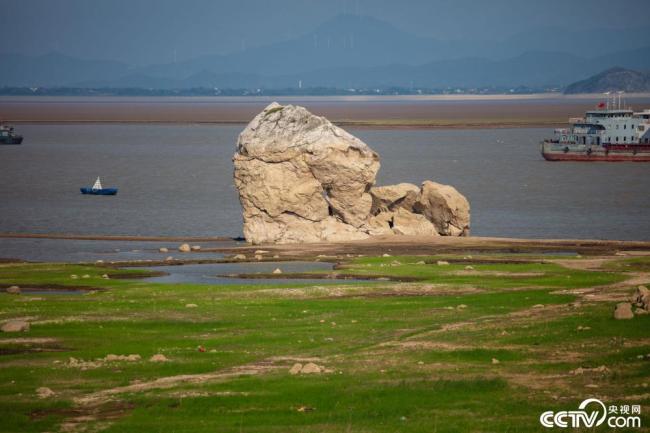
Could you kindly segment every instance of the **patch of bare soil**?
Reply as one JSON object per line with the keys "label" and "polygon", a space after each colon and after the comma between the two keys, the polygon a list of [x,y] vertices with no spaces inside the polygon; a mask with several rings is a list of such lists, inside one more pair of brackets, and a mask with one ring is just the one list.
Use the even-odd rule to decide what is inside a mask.
{"label": "patch of bare soil", "polygon": [[69,408],[57,408],[37,410],[30,413],[30,418],[34,420],[38,420],[52,416],[62,416],[66,418],[60,426],[60,431],[66,433],[80,433],[89,431],[89,423],[93,423],[93,427],[92,431],[99,431],[108,427],[111,423],[120,418],[125,416],[135,408],[134,403],[122,402],[107,402],[109,403],[93,406]]}
{"label": "patch of bare soil", "polygon": [[620,260],[620,257],[614,256],[606,256],[602,257],[581,259],[549,259],[548,262],[556,264],[570,269],[581,270],[602,270],[603,265],[611,261]]}
{"label": "patch of bare soil", "polygon": [[121,394],[138,392],[142,392],[154,389],[164,389],[174,387],[183,384],[193,384],[224,380],[239,376],[263,374],[281,368],[271,360],[267,360],[256,363],[253,363],[228,369],[208,373],[196,374],[187,374],[164,377],[145,382],[141,382],[119,387],[102,390],[80,397],[74,399],[75,404],[82,406],[95,405],[102,404]]}

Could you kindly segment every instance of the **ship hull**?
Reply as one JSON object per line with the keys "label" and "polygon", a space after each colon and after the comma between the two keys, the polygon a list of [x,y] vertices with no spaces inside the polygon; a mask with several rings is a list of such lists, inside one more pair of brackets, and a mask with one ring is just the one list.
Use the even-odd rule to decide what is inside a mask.
{"label": "ship hull", "polygon": [[541,148],[542,156],[548,161],[569,161],[592,162],[650,162],[650,146],[642,145],[637,145],[617,146],[612,148],[596,147],[592,147],[590,151],[587,147],[581,147],[567,146],[563,147],[557,143],[543,142]]}
{"label": "ship hull", "polygon": [[119,189],[115,188],[111,188],[95,189],[89,188],[85,187],[87,188],[80,188],[81,193],[87,195],[116,195]]}
{"label": "ship hull", "polygon": [[23,137],[21,136],[17,136],[15,137],[10,137],[0,138],[0,145],[18,145],[22,143],[23,141]]}

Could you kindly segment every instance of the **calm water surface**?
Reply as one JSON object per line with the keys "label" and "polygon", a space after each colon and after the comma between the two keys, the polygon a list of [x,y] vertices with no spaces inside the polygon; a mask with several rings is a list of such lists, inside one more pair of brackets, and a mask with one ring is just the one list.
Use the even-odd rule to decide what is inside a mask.
{"label": "calm water surface", "polygon": [[[148,235],[241,236],[241,210],[232,179],[232,159],[237,135],[244,125],[178,125],[86,124],[82,125],[19,125],[18,129],[26,138],[22,146],[0,146],[0,232]],[[650,163],[552,163],[542,160],[538,150],[538,142],[553,132],[547,129],[437,130],[350,130],[381,154],[382,166],[378,176],[378,184],[405,182],[419,183],[426,179],[454,185],[469,198],[472,208],[472,233],[476,235],[546,238],[589,238],[650,240]],[[81,186],[91,186],[98,174],[104,186],[120,188],[116,197],[83,196],[78,192]],[[7,241],[0,239],[0,251]]]}

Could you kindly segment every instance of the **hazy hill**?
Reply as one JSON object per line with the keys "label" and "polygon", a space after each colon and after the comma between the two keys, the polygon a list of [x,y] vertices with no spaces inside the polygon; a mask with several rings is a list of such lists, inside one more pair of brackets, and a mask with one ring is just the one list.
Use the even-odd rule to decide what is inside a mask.
{"label": "hazy hill", "polygon": [[650,72],[642,72],[616,67],[604,71],[588,78],[584,80],[573,83],[566,88],[565,93],[569,94],[588,93],[602,93],[612,91],[623,91],[631,93],[636,92],[650,92]]}
{"label": "hazy hill", "polygon": [[40,86],[52,86],[69,84],[89,80],[112,80],[129,72],[129,65],[118,62],[102,60],[88,60],[76,58],[59,53],[54,52],[39,56],[26,56],[18,54],[0,54],[0,85],[33,87]]}
{"label": "hazy hill", "polygon": [[[119,62],[77,59],[56,53],[35,57],[16,55],[0,55],[0,86],[47,86],[173,88],[208,87],[229,88],[276,88],[297,87],[301,80],[304,87],[324,86],[343,88],[365,88],[397,86],[433,88],[499,86],[563,87],[570,83],[584,79],[605,68],[616,66],[639,70],[650,69],[650,48],[638,48],[634,45],[646,41],[639,29],[577,33],[561,29],[537,29],[500,41],[489,40],[489,35],[481,41],[445,41],[418,37],[377,19],[361,16],[341,15],[323,23],[311,32],[292,39],[222,55],[204,56],[187,61],[134,68]],[[590,53],[580,48],[598,47],[600,56],[579,55],[575,52]],[[607,52],[620,46],[633,48],[623,51]]]}

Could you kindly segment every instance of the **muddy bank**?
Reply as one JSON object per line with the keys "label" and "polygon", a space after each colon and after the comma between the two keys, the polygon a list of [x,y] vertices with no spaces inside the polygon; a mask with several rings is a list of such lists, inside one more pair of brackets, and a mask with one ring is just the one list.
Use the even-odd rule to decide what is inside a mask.
{"label": "muddy bank", "polygon": [[[303,105],[316,114],[324,116],[341,125],[371,127],[426,128],[461,128],[548,126],[566,123],[569,117],[579,115],[593,107],[595,100],[601,99],[602,95],[567,96],[556,94],[541,94],[537,95],[475,95],[453,96],[448,95],[357,97],[275,97],[250,98],[198,97],[193,98],[141,97],[0,97],[0,117],[9,122],[104,123],[205,123],[216,124],[248,123],[261,109],[272,101]],[[644,105],[649,95],[627,95],[630,103]]]}
{"label": "muddy bank", "polygon": [[254,256],[256,250],[267,250],[269,255],[277,255],[282,259],[292,259],[334,261],[360,255],[374,256],[386,254],[395,255],[430,255],[451,253],[466,254],[486,252],[493,253],[517,253],[560,254],[569,252],[585,255],[610,255],[622,251],[643,251],[650,250],[650,242],[644,241],[573,240],[569,239],[529,239],[470,237],[441,237],[385,236],[358,241],[322,243],[242,246],[234,248],[219,248],[203,250],[234,254],[243,254],[250,258]]}

